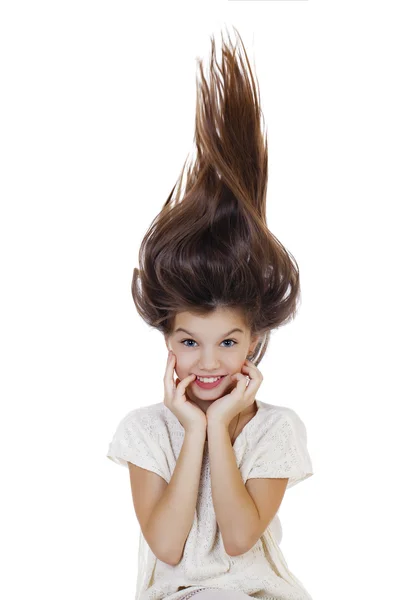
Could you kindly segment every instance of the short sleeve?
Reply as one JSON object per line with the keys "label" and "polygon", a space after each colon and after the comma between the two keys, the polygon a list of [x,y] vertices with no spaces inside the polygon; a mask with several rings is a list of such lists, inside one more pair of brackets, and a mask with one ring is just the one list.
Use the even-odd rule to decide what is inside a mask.
{"label": "short sleeve", "polygon": [[118,425],[109,446],[106,456],[115,463],[124,466],[128,469],[128,462],[150,471],[154,472],[162,477],[168,482],[168,476],[162,466],[163,462],[162,450],[158,445],[151,434],[151,430],[141,416],[140,410],[136,409],[126,415]]}
{"label": "short sleeve", "polygon": [[287,490],[314,474],[311,459],[307,447],[307,432],[303,422],[294,410],[286,407],[284,411],[276,418],[259,439],[254,456],[254,461],[250,469],[247,479],[254,478],[288,478]]}

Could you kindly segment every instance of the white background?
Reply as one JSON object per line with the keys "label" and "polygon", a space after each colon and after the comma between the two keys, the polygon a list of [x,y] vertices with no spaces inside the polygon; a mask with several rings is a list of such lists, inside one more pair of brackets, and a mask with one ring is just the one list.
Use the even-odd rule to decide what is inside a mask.
{"label": "white background", "polygon": [[293,254],[301,267],[302,302],[297,320],[275,332],[260,368],[265,378],[257,398],[295,409],[306,425],[314,476],[287,492],[279,512],[283,527],[282,549],[290,568],[316,600],[392,598],[398,588],[398,415],[399,259],[397,210],[399,201],[399,35],[394,2],[233,1],[205,2],[48,1],[24,2],[15,0],[0,4],[1,296],[1,533],[3,553],[0,595],[8,600],[33,598],[44,600],[134,598],[138,531],[127,472],[105,457],[118,422],[132,408],[162,401],[166,350],[161,333],[149,329],[136,314],[129,288],[141,238],[171,191],[194,138],[196,56],[207,58],[210,34],[218,35],[224,24],[237,27],[255,64],[269,137],[269,180],[266,209],[269,227]]}

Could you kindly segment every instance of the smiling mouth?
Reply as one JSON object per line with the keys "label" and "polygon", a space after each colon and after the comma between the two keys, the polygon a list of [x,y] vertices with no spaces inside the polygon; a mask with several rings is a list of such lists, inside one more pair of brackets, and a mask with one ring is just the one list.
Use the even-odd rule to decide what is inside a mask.
{"label": "smiling mouth", "polygon": [[227,375],[224,375],[196,375],[196,377],[206,378],[210,378],[223,377]]}
{"label": "smiling mouth", "polygon": [[218,376],[214,377],[202,379],[204,378],[200,379],[197,376],[193,382],[193,385],[199,386],[201,388],[208,390],[219,387],[225,377],[226,376]]}

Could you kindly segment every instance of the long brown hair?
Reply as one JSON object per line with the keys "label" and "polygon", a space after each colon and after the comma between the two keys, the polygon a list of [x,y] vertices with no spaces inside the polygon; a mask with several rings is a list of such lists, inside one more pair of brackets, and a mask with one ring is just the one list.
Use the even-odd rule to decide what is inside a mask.
{"label": "long brown hair", "polygon": [[300,294],[298,263],[268,228],[266,220],[266,197],[268,173],[267,137],[263,130],[264,119],[260,105],[259,83],[254,76],[240,35],[234,27],[237,39],[234,47],[228,33],[228,42],[222,39],[222,60],[220,65],[216,62],[215,41],[212,35],[208,84],[204,72],[203,62],[197,58],[200,76],[196,80],[197,88],[195,123],[195,142],[197,153],[186,169],[186,160],[177,181],[159,213],[151,223],[142,241],[139,252],[139,269],[134,268],[131,290],[136,309],[145,322],[168,336],[173,330],[175,314],[181,310],[204,315],[219,307],[239,309],[252,334],[261,338],[253,354],[253,362],[257,365],[265,354],[271,331],[295,317],[297,300]]}

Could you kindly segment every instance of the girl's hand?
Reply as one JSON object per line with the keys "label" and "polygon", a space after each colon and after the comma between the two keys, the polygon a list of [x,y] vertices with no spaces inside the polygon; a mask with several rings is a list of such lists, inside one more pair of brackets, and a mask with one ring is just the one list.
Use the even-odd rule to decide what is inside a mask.
{"label": "girl's hand", "polygon": [[[212,421],[221,423],[228,427],[233,418],[253,404],[255,400],[255,396],[263,380],[263,376],[259,369],[250,361],[246,359],[245,363],[242,367],[242,373],[235,373],[231,378],[237,381],[237,385],[230,393],[214,401],[208,409],[206,415],[208,424]],[[247,386],[248,378],[249,382]]]}
{"label": "girl's hand", "polygon": [[186,432],[193,431],[205,431],[207,426],[207,419],[205,413],[194,403],[187,399],[185,392],[187,386],[195,379],[196,375],[193,374],[180,381],[178,377],[174,383],[174,372],[176,357],[170,350],[168,357],[166,369],[164,377],[164,403],[178,419],[181,424],[184,428]]}

